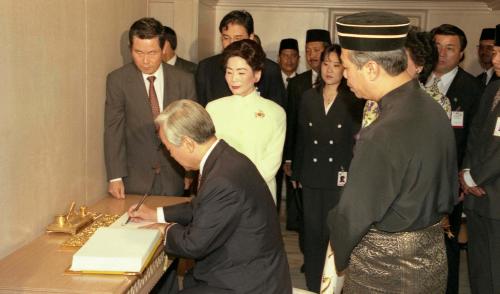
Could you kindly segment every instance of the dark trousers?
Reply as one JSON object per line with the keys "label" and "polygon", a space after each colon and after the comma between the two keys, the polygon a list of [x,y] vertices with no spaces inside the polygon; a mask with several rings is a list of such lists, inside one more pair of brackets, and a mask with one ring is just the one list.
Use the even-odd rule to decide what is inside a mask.
{"label": "dark trousers", "polygon": [[284,173],[283,169],[280,168],[277,173],[275,177],[276,181],[276,203],[278,214],[279,216],[280,214],[281,205],[282,195],[282,188]]}
{"label": "dark trousers", "polygon": [[301,208],[299,209],[301,199],[298,199],[299,195],[298,196],[299,191],[296,191],[293,187],[291,183],[290,177],[285,176],[286,186],[286,230],[299,231],[300,224],[302,221]]}
{"label": "dark trousers", "polygon": [[327,247],[329,240],[329,231],[327,223],[327,218],[328,212],[339,202],[339,195],[338,191],[325,189],[314,189],[303,186],[302,194],[304,213],[303,231],[302,233],[304,240],[304,264],[306,284],[310,291],[319,292]]}
{"label": "dark trousers", "polygon": [[500,220],[491,219],[479,215],[471,211],[466,211],[467,215],[468,241],[468,265],[471,290],[472,294],[479,294],[500,293]]}
{"label": "dark trousers", "polygon": [[197,281],[193,276],[191,271],[189,271],[185,276],[183,282],[184,286],[183,290],[178,292],[180,294],[215,294],[234,293],[234,291],[230,291],[230,290],[212,287],[203,282]]}
{"label": "dark trousers", "polygon": [[155,294],[162,294],[166,293],[173,294],[178,293],[179,287],[178,283],[177,268],[179,262],[179,258],[175,258],[171,265],[169,266],[167,270],[160,279],[150,292],[150,293]]}
{"label": "dark trousers", "polygon": [[448,267],[448,275],[447,288],[446,293],[451,294],[458,294],[459,276],[460,252],[460,247],[458,241],[458,235],[460,227],[461,222],[462,208],[462,202],[461,202],[455,206],[452,212],[449,216],[450,229],[454,236],[453,238],[448,238],[445,234],[445,241],[447,257]]}

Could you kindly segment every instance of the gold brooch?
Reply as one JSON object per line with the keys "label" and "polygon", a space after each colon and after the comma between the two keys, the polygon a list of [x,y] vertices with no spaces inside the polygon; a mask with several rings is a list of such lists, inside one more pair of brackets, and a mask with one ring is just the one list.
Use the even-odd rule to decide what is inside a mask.
{"label": "gold brooch", "polygon": [[265,117],[265,113],[261,110],[260,110],[255,113],[255,117],[259,118],[263,118]]}

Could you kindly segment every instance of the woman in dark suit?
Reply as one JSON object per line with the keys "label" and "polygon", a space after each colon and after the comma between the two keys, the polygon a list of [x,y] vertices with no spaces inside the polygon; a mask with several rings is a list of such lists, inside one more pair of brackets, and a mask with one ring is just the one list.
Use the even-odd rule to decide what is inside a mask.
{"label": "woman in dark suit", "polygon": [[319,292],[323,267],[328,241],[328,229],[326,221],[328,211],[338,203],[342,187],[348,179],[348,170],[353,153],[353,149],[356,134],[360,128],[364,100],[357,99],[347,86],[346,81],[343,77],[343,67],[340,59],[341,47],[335,44],[325,49],[321,57],[321,75],[316,87],[304,92],[301,99],[298,117],[297,137],[293,161],[293,171],[292,180],[296,181],[297,185],[302,186],[304,223],[303,231],[304,237],[304,267],[307,287],[312,291]]}

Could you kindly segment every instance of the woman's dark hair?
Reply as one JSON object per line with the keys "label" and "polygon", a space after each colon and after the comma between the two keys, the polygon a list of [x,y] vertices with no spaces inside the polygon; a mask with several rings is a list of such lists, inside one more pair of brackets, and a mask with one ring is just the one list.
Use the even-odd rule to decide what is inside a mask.
{"label": "woman's dark hair", "polygon": [[[331,44],[333,45],[328,45],[324,50],[321,55],[321,56],[320,60],[322,64],[328,56],[332,53],[336,53],[340,61],[341,53],[341,46],[337,44]],[[325,85],[325,83],[321,76],[321,72],[320,72],[317,79],[315,83],[315,86],[318,91],[322,91]],[[344,77],[342,77],[341,84],[340,86],[347,85]]]}
{"label": "woman's dark hair", "polygon": [[233,43],[226,47],[223,52],[223,64],[225,68],[230,57],[239,57],[245,60],[252,69],[254,71],[259,71],[263,70],[266,56],[261,46],[254,41],[250,39],[245,39]]}
{"label": "woman's dark hair", "polygon": [[418,79],[420,82],[425,83],[432,72],[437,62],[438,58],[438,52],[435,44],[430,33],[426,32],[420,32],[417,27],[412,27],[409,32],[406,40],[405,47],[408,51],[410,57],[417,66],[423,66],[422,70],[419,74]]}

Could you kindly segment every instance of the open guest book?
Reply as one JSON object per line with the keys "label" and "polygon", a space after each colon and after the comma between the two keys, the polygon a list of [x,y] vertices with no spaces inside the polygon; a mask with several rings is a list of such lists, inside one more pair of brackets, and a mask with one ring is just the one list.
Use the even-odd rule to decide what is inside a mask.
{"label": "open guest book", "polygon": [[99,274],[140,274],[149,263],[162,243],[162,238],[160,232],[156,229],[139,229],[133,226],[121,226],[120,218],[112,226],[98,228],[91,238],[73,255],[72,264],[69,270],[71,272],[75,272]]}

